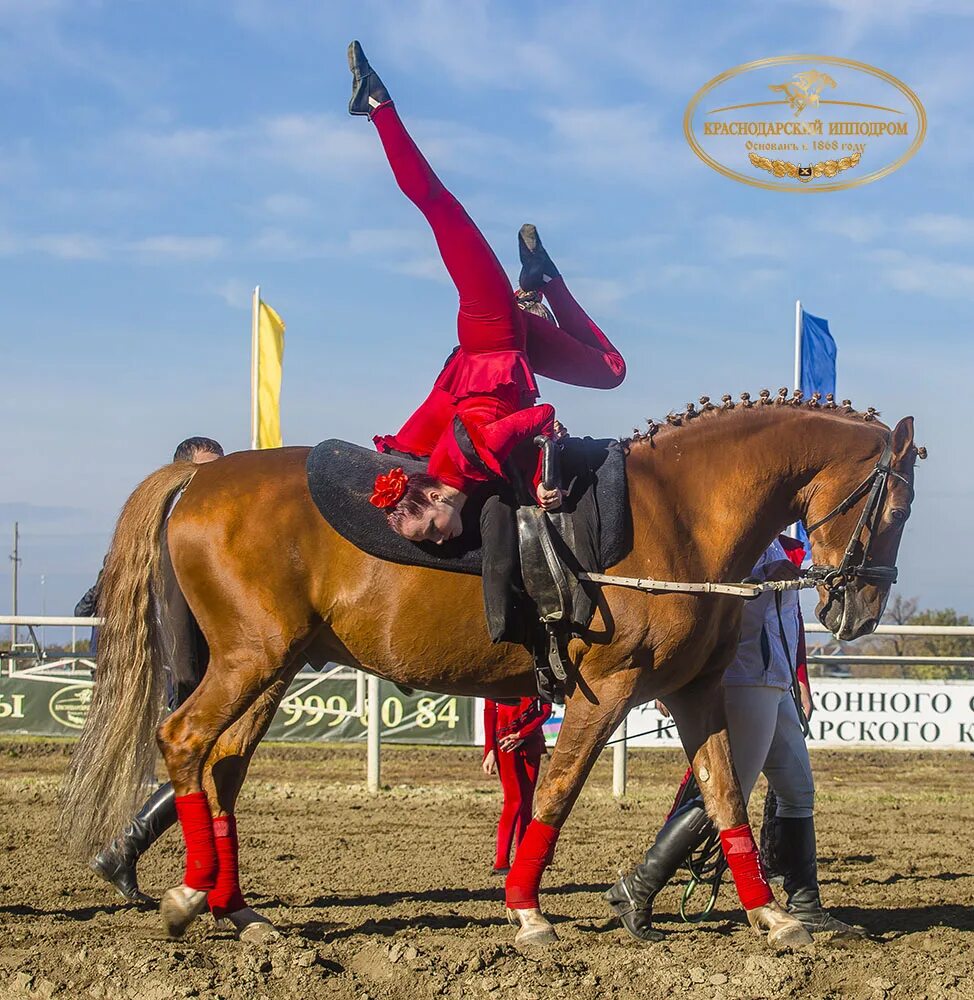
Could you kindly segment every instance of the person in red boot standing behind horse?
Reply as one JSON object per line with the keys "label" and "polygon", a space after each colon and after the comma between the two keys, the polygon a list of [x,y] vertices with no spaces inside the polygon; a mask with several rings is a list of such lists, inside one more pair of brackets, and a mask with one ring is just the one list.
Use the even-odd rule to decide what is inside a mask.
{"label": "person in red boot standing behind horse", "polygon": [[487,775],[499,773],[503,794],[503,805],[497,828],[495,859],[492,874],[505,874],[509,871],[511,846],[520,843],[532,818],[534,793],[538,778],[541,759],[546,750],[542,727],[552,712],[551,705],[534,698],[523,698],[512,705],[485,700],[484,713],[485,746],[482,768]]}

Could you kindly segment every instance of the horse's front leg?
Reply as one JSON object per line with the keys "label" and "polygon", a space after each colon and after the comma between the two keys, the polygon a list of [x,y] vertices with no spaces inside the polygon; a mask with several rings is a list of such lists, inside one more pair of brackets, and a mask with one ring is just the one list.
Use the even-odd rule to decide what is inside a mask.
{"label": "horse's front leg", "polygon": [[707,812],[719,831],[722,848],[749,922],[756,932],[767,931],[769,944],[778,947],[792,947],[810,944],[812,939],[799,922],[776,902],[764,874],[747,815],[746,803],[734,768],[728,734],[721,673],[716,671],[697,678],[678,691],[667,696],[666,704],[675,721],[699,786]]}
{"label": "horse's front leg", "polygon": [[506,903],[509,920],[519,925],[514,944],[521,946],[550,944],[558,939],[554,929],[541,912],[538,895],[543,872],[552,860],[558,836],[594,763],[612,733],[626,715],[635,686],[635,672],[627,669],[603,681],[593,688],[577,685],[567,700],[564,719],[551,759],[537,792],[534,816],[517,848],[514,860],[506,881]]}

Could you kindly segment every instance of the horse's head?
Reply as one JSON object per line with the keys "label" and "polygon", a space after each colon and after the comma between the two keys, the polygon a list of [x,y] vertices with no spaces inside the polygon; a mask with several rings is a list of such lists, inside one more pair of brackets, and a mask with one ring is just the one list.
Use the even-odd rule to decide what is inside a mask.
{"label": "horse's head", "polygon": [[915,460],[926,453],[915,448],[913,417],[903,417],[892,431],[876,437],[877,424],[861,424],[864,433],[869,427],[862,451],[829,465],[812,483],[804,522],[809,525],[813,561],[824,582],[818,587],[820,601],[816,609],[817,618],[839,639],[850,640],[872,632],[881,620],[892,584],[896,578],[895,562],[904,526],[911,512]]}

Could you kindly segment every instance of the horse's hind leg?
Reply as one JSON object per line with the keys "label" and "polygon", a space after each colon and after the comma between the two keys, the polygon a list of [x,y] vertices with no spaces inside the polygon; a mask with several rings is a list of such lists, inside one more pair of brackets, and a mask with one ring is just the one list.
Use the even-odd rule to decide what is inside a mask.
{"label": "horse's hind leg", "polygon": [[733,763],[728,734],[721,673],[714,671],[699,676],[679,690],[667,696],[666,705],[677,724],[682,741],[702,794],[706,809],[721,835],[721,843],[741,901],[752,927],[757,931],[767,931],[769,944],[781,947],[811,944],[811,938],[797,920],[780,907],[774,899],[761,868],[758,853],[748,819],[746,805]]}
{"label": "horse's hind leg", "polygon": [[296,666],[289,670],[260,695],[243,716],[222,735],[214,747],[204,769],[204,787],[213,806],[213,824],[218,867],[216,883],[208,895],[208,904],[214,918],[227,920],[236,930],[242,940],[256,941],[278,936],[270,921],[248,906],[239,885],[237,828],[234,807],[254,752],[266,732],[296,670]]}
{"label": "horse's hind leg", "polygon": [[256,650],[235,650],[231,656],[219,648],[211,648],[210,662],[198,688],[159,728],[157,736],[176,795],[176,805],[186,847],[186,867],[182,884],[166,893],[159,908],[169,936],[179,937],[190,923],[206,908],[207,893],[216,887],[219,868],[210,801],[203,787],[203,770],[217,741],[255,702],[282,675],[286,651]]}

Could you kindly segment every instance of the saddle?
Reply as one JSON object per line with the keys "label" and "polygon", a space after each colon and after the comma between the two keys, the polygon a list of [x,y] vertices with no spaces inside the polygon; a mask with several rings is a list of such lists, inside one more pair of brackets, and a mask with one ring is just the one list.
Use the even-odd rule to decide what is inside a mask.
{"label": "saddle", "polygon": [[[375,557],[400,564],[482,576],[487,627],[492,640],[519,642],[532,652],[539,677],[539,691],[548,701],[557,696],[566,675],[566,640],[589,626],[596,606],[588,585],[577,580],[578,571],[601,571],[621,560],[632,546],[623,449],[617,440],[569,437],[558,444],[557,460],[565,496],[561,509],[547,514],[533,503],[518,503],[517,490],[498,480],[469,499],[462,509],[462,535],[442,544],[410,542],[389,529],[384,512],[368,503],[376,476],[400,465],[408,475],[426,470],[426,462],[409,455],[378,452],[339,440],[326,440],[311,450],[307,462],[308,488],[316,507],[332,528],[357,548]],[[548,455],[547,476],[553,475],[553,455]]]}

